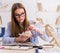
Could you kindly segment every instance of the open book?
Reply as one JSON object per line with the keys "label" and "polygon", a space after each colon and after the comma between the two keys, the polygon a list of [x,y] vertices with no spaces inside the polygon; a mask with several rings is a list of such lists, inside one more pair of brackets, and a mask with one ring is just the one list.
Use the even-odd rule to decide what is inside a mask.
{"label": "open book", "polygon": [[44,47],[36,45],[30,42],[26,42],[28,43],[18,43],[6,44],[2,46],[5,46],[6,49],[16,49],[27,50],[32,48],[36,48],[41,49]]}
{"label": "open book", "polygon": [[3,44],[6,46],[33,46],[35,44],[28,42],[26,43],[15,43],[7,44]]}
{"label": "open book", "polygon": [[5,44],[3,46],[4,48],[3,49],[15,50],[27,50],[33,48],[31,47],[35,45],[34,44],[29,42],[25,43],[17,43]]}

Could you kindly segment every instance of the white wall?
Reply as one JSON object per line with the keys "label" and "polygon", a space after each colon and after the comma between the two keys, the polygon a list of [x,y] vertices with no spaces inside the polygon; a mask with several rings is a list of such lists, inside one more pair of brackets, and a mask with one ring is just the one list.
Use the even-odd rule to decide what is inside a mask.
{"label": "white wall", "polygon": [[[11,17],[9,16],[11,16],[10,11],[11,13],[11,5],[12,7],[13,3],[18,2],[23,3],[25,6],[27,11],[28,17],[28,18],[32,20],[36,18],[41,17],[46,25],[47,23],[53,25],[54,25],[56,19],[60,14],[60,12],[56,12],[57,5],[60,5],[60,0],[0,0],[0,15],[2,18],[3,24],[1,25],[6,26],[8,22],[9,22]],[[42,12],[38,11],[37,3],[40,2],[42,3],[43,11]],[[8,6],[4,7],[5,4],[8,4]],[[47,10],[47,12],[44,11]]]}
{"label": "white wall", "polygon": [[41,2],[43,6],[44,11],[46,9],[50,12],[56,12],[56,9],[57,5],[60,5],[60,0],[39,0],[36,2]]}
{"label": "white wall", "polygon": [[[37,12],[37,17],[40,17],[43,18],[45,24],[51,24],[51,25],[55,25],[55,21],[56,21],[56,19],[58,16],[60,16],[60,12],[55,11],[57,10],[57,6],[60,5],[60,0],[39,0],[37,1],[38,3],[42,3],[42,5],[43,7],[42,8],[43,8],[43,12],[39,12],[39,11]],[[47,10],[45,11],[45,10]],[[46,11],[47,11],[47,12]]]}
{"label": "white wall", "polygon": [[28,18],[31,19],[31,20],[36,18],[36,13],[37,9],[36,0],[27,0],[29,1],[25,0],[22,0],[22,3],[25,4],[28,15]]}

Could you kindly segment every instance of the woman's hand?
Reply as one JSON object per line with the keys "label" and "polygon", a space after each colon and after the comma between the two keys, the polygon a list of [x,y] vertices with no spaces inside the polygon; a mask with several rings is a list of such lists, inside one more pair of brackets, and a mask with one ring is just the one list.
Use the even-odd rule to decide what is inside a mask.
{"label": "woman's hand", "polygon": [[41,30],[37,29],[34,25],[30,25],[27,30],[32,30],[36,31],[42,35],[43,33]]}
{"label": "woman's hand", "polygon": [[15,37],[15,42],[24,42],[32,36],[31,32],[29,31],[27,31],[21,34],[19,34],[20,36],[16,38]]}
{"label": "woman's hand", "polygon": [[20,36],[15,38],[15,42],[24,42],[30,37],[26,36],[22,36],[24,35]]}
{"label": "woman's hand", "polygon": [[36,32],[36,27],[34,25],[30,25],[27,29],[28,30],[35,30]]}

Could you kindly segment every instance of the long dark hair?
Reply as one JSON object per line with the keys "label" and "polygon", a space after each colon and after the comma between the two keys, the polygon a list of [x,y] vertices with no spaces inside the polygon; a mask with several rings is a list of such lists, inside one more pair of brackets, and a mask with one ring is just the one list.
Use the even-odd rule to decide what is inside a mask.
{"label": "long dark hair", "polygon": [[[26,11],[24,7],[21,3],[14,3],[12,7],[11,18],[11,36],[14,37],[18,37],[19,35],[17,34],[21,33],[26,30],[29,25],[29,23],[27,19],[27,16]],[[25,23],[23,25],[24,29],[21,28],[21,26],[19,26],[18,22],[15,17],[15,11],[16,9],[20,9],[20,8],[24,9],[25,15],[25,19],[23,23]]]}

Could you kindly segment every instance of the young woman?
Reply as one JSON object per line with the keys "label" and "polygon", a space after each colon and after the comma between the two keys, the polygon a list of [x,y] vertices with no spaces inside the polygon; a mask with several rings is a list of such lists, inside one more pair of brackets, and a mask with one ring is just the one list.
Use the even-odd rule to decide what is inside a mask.
{"label": "young woman", "polygon": [[[30,25],[27,19],[27,16],[26,11],[24,7],[21,3],[14,3],[12,7],[11,16],[11,21],[8,25],[7,31],[6,32],[3,38],[3,43],[7,44],[6,43],[8,44],[9,43],[19,42],[17,43],[24,42],[31,42],[36,43],[37,41],[35,40],[37,40],[37,37],[35,37],[36,39],[34,39],[32,38],[34,34],[35,35],[37,36],[38,34],[41,35],[44,33],[33,26],[31,25]],[[31,35],[26,35],[28,36],[24,35],[20,35],[24,32],[28,31],[26,32],[30,31],[29,34]],[[31,33],[30,34],[30,32],[31,32]],[[32,33],[32,36],[31,34]]]}

